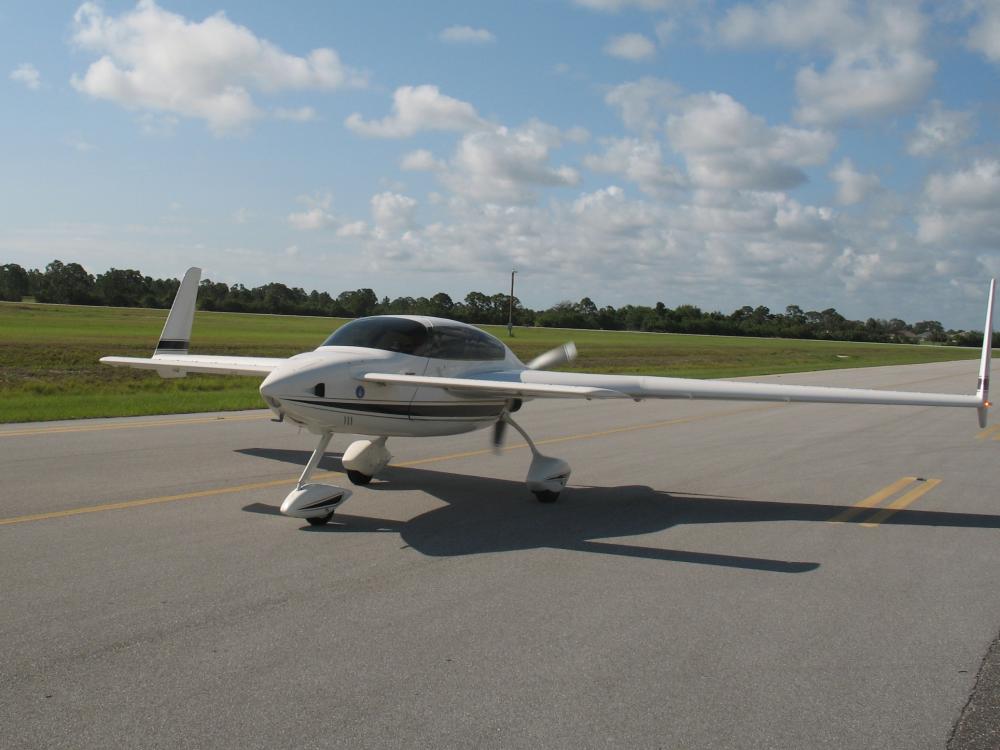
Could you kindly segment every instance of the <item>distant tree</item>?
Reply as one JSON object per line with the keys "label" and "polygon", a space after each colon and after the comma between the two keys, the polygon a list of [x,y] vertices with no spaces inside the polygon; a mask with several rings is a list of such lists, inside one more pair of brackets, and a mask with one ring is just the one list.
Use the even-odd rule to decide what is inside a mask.
{"label": "distant tree", "polygon": [[97,297],[103,304],[111,306],[125,306],[132,307],[141,305],[147,296],[149,290],[147,279],[137,270],[124,270],[112,268],[103,274],[97,276],[95,282],[95,290]]}
{"label": "distant tree", "polygon": [[454,307],[454,303],[451,297],[447,293],[439,292],[430,298],[431,311],[430,315],[441,317],[450,317]]}
{"label": "distant tree", "polygon": [[198,296],[198,304],[201,309],[212,311],[226,309],[226,302],[230,294],[229,286],[223,282],[214,282],[209,279],[204,279],[200,282]]}
{"label": "distant tree", "polygon": [[802,309],[797,305],[787,305],[785,314],[791,323],[798,325],[804,324],[806,321],[806,316]]}
{"label": "distant tree", "polygon": [[29,293],[29,279],[28,272],[17,264],[6,264],[0,267],[0,300],[18,302]]}
{"label": "distant tree", "polygon": [[378,299],[374,291],[370,287],[353,291],[346,291],[341,293],[338,297],[338,301],[349,317],[362,317],[370,315],[374,312],[378,304]]}
{"label": "distant tree", "polygon": [[95,281],[93,276],[77,263],[64,264],[58,260],[54,260],[47,267],[37,297],[39,301],[45,302],[69,304],[91,304],[95,301],[94,296]]}
{"label": "distant tree", "polygon": [[466,295],[464,299],[465,313],[469,322],[488,322],[491,304],[489,297],[482,293],[477,291],[472,291]]}

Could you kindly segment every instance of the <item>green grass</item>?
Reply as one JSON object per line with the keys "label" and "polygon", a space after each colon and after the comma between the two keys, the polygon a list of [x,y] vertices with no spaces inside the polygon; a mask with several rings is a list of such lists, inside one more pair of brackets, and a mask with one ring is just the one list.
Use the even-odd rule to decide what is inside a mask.
{"label": "green grass", "polygon": [[[0,422],[12,422],[262,408],[257,378],[227,376],[193,375],[183,379],[163,380],[154,373],[101,365],[97,360],[103,355],[150,356],[162,328],[167,311],[13,303],[0,303]],[[581,356],[566,369],[576,371],[704,377],[730,377],[853,367],[905,364],[977,358],[977,350],[951,347],[863,344],[837,342],[541,329],[515,329],[515,337],[507,340],[505,327],[484,327],[507,343],[523,361],[568,340],[575,340]],[[193,333],[192,352],[282,357],[316,348],[344,319],[198,312]]]}

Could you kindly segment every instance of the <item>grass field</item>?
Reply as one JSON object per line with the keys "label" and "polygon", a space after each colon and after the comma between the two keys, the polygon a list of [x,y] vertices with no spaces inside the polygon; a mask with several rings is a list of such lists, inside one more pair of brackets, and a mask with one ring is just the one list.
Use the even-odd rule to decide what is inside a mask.
{"label": "grass field", "polygon": [[[103,355],[150,356],[167,314],[162,310],[62,306],[26,303],[0,303],[0,422],[14,422],[242,409],[262,407],[257,378],[201,375],[165,381],[154,373],[100,365],[98,359]],[[862,344],[836,342],[544,329],[515,329],[515,337],[507,340],[505,327],[484,327],[505,341],[525,361],[545,350],[573,339],[581,356],[565,370],[695,377],[725,377],[977,358],[979,351],[952,347]],[[344,319],[198,312],[192,338],[192,353],[273,356],[288,356],[317,347]]]}

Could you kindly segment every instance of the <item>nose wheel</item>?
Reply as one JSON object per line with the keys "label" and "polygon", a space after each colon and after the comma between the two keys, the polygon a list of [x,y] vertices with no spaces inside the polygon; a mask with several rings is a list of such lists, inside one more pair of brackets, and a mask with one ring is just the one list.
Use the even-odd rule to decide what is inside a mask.
{"label": "nose wheel", "polygon": [[310,517],[306,519],[309,525],[317,527],[327,525],[334,515],[335,512],[331,511],[324,515],[316,517]]}
{"label": "nose wheel", "polygon": [[349,480],[355,485],[363,486],[369,484],[373,477],[370,475],[365,474],[359,471],[349,469],[346,473]]}
{"label": "nose wheel", "polygon": [[322,526],[330,521],[339,505],[352,494],[349,490],[330,485],[308,483],[310,477],[319,464],[333,433],[325,432],[321,437],[317,446],[303,471],[295,488],[286,497],[281,506],[281,512],[286,515],[306,520],[312,526]]}

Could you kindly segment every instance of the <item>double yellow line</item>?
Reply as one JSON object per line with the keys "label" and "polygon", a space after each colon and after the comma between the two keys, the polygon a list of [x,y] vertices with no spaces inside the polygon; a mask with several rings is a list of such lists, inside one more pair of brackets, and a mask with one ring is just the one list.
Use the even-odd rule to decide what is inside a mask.
{"label": "double yellow line", "polygon": [[903,477],[860,501],[829,519],[830,523],[844,523],[850,521],[865,510],[872,509],[904,490],[908,490],[874,513],[859,525],[868,528],[875,528],[897,512],[904,509],[940,484],[943,480],[934,478]]}

